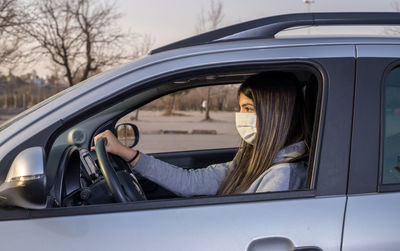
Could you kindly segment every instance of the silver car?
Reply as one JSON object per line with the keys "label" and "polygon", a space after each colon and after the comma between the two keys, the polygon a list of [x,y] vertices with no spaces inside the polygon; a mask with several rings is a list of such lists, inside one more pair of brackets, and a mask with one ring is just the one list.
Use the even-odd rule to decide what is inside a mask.
{"label": "silver car", "polygon": [[[277,33],[287,28],[308,25],[367,25],[400,24],[400,13],[314,13],[276,16],[243,23],[189,38],[155,50],[144,58],[91,78],[48,99],[0,126],[0,250],[282,250],[399,250],[400,244],[400,112],[400,39],[393,37],[298,37],[274,38]],[[201,168],[213,163],[222,163],[232,159],[238,147],[224,133],[200,134],[206,132],[214,132],[212,128],[201,128],[202,122],[192,123],[191,131],[179,134],[169,121],[159,124],[163,132],[151,134],[152,128],[140,126],[141,122],[130,119],[132,112],[155,103],[171,94],[179,94],[212,86],[227,93],[250,75],[271,70],[293,72],[302,83],[305,97],[311,114],[309,123],[313,125],[311,154],[308,158],[308,174],[306,186],[302,190],[225,196],[206,196],[182,198],[134,173],[118,158],[91,149],[94,135],[107,129],[113,130],[126,145],[143,149],[156,158],[186,168]],[[178,141],[192,146],[180,148]],[[155,144],[139,146],[153,140]],[[178,129],[184,119],[175,123]],[[197,147],[200,140],[205,147]]]}

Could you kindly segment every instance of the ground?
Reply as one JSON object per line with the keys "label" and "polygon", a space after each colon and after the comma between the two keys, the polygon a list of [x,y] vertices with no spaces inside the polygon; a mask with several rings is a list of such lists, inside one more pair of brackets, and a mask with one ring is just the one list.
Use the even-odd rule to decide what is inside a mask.
{"label": "ground", "polygon": [[167,152],[176,151],[206,149],[233,147],[237,147],[240,143],[240,139],[235,127],[235,119],[234,112],[209,112],[213,121],[202,121],[205,116],[198,111],[189,111],[179,112],[182,116],[162,116],[162,112],[139,111],[139,121],[131,120],[132,116],[128,115],[119,122],[129,122],[138,126],[140,133],[139,143],[135,148],[146,153]]}

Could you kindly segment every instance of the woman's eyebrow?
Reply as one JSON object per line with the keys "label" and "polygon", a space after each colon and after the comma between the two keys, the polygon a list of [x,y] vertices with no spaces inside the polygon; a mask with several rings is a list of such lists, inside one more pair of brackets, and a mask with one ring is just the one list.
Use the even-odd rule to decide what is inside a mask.
{"label": "woman's eyebrow", "polygon": [[254,104],[248,103],[243,103],[245,104],[241,104],[241,106],[248,106],[246,105],[254,106]]}

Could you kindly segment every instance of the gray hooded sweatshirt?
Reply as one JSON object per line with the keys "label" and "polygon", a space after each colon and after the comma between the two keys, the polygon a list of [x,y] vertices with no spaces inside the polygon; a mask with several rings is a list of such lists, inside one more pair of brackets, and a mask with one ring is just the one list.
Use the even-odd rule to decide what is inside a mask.
{"label": "gray hooded sweatshirt", "polygon": [[[234,167],[234,160],[226,163],[214,164],[205,168],[197,169],[184,169],[159,160],[151,156],[142,153],[134,169],[146,178],[160,185],[178,195],[186,197],[201,195],[216,195],[224,179]],[[273,165],[258,177],[244,193],[253,193],[292,190],[300,189],[304,188],[307,169],[303,161],[292,163],[284,163]],[[304,152],[305,146],[303,141],[287,146],[279,151],[273,163],[280,162],[284,160],[288,160],[301,155]]]}

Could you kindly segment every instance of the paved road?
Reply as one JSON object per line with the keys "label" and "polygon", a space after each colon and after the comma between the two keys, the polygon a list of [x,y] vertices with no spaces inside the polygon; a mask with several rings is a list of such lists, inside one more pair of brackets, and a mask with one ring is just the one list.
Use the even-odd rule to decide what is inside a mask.
{"label": "paved road", "polygon": [[[185,112],[178,112],[183,116],[162,116],[162,112],[140,111],[138,121],[133,121],[129,118],[133,115],[128,115],[120,122],[129,122],[138,126],[140,133],[140,138],[138,146],[136,148],[146,153],[163,152],[217,148],[236,147],[240,144],[240,138],[236,130],[234,112],[211,112],[210,117],[214,120],[210,121],[203,121],[204,115],[197,111]],[[160,134],[160,132],[165,130],[184,131],[189,132],[195,130],[203,130],[216,131],[217,135],[209,134]]]}

